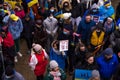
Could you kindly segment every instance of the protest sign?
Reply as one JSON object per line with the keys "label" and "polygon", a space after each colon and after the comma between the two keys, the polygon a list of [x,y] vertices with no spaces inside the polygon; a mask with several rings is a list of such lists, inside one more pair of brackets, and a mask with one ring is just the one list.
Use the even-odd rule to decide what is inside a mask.
{"label": "protest sign", "polygon": [[73,80],[89,80],[89,79],[92,75],[92,71],[91,70],[87,70],[77,69],[75,71],[75,79]]}
{"label": "protest sign", "polygon": [[59,49],[61,51],[68,51],[68,47],[69,41],[67,40],[62,40],[58,43],[60,44]]}

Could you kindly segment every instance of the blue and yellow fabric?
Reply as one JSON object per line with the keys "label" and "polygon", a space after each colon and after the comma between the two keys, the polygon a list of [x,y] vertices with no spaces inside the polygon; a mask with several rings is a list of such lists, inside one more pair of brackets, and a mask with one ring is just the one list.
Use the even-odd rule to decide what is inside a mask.
{"label": "blue and yellow fabric", "polygon": [[25,0],[29,8],[30,7],[34,5],[34,4],[38,3],[38,0]]}
{"label": "blue and yellow fabric", "polygon": [[4,0],[4,2],[8,2],[12,7],[14,9],[16,3],[17,3],[21,4],[22,2],[22,0],[16,1],[17,0],[12,1],[14,0]]}
{"label": "blue and yellow fabric", "polygon": [[112,17],[112,19],[115,19],[115,12],[113,6],[111,5],[111,1],[110,0],[106,0],[104,3],[104,5],[99,8],[100,15],[105,18],[110,17]]}

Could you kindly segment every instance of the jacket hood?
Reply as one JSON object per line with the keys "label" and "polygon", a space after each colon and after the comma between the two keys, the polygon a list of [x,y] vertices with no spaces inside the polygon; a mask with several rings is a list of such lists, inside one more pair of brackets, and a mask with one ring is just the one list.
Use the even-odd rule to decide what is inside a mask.
{"label": "jacket hood", "polygon": [[63,0],[61,4],[61,8],[63,8],[64,3],[67,2],[69,6],[68,7],[69,10],[73,9],[72,8],[71,3],[70,5],[70,0]]}
{"label": "jacket hood", "polygon": [[53,47],[55,43],[56,45],[57,40],[53,41],[51,45],[54,52],[58,55],[59,55],[62,53],[58,50],[57,50]]}

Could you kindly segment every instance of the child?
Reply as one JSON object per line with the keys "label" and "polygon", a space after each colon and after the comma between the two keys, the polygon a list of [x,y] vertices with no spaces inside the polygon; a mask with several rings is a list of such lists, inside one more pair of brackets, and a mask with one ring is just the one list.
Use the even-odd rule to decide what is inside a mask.
{"label": "child", "polygon": [[50,67],[48,71],[44,80],[66,80],[66,75],[62,69],[60,68],[59,68],[58,64],[55,60],[51,60],[49,64]]}
{"label": "child", "polygon": [[66,56],[65,52],[60,52],[59,49],[59,41],[55,40],[54,42],[53,40],[52,47],[52,48],[50,52],[50,60],[56,60],[56,62],[60,65],[58,66],[64,70],[65,68],[65,64]]}
{"label": "child", "polygon": [[33,71],[34,69],[34,72],[37,78],[37,80],[43,80],[43,77],[45,76],[43,76],[45,72],[48,61],[48,56],[44,49],[43,49],[41,45],[37,44],[33,44],[33,49],[34,53],[31,55],[29,62],[29,64],[32,69]]}
{"label": "child", "polygon": [[92,73],[92,77],[88,80],[100,80],[100,75],[98,70],[93,70]]}

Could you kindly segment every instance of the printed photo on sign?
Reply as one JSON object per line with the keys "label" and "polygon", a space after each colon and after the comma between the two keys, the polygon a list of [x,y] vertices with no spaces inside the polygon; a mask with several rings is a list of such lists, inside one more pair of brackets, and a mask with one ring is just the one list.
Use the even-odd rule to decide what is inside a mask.
{"label": "printed photo on sign", "polygon": [[61,40],[60,43],[59,50],[62,51],[68,51],[68,45],[69,41],[67,40]]}

